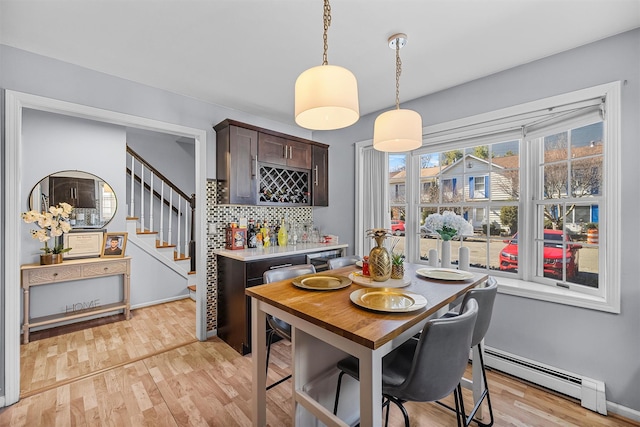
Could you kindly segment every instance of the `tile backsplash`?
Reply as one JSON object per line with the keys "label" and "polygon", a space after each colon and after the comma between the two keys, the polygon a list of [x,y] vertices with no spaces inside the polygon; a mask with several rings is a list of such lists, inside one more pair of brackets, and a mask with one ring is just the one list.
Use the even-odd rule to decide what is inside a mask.
{"label": "tile backsplash", "polygon": [[208,180],[207,185],[207,224],[215,224],[215,233],[207,235],[207,330],[209,331],[217,329],[217,272],[216,257],[213,253],[214,249],[224,248],[225,242],[225,228],[228,223],[244,218],[248,220],[252,219],[258,222],[266,221],[270,224],[279,223],[283,218],[299,223],[309,223],[313,221],[313,208],[308,206],[300,207],[255,206],[243,205],[222,205],[217,203],[217,196],[218,186],[216,180]]}

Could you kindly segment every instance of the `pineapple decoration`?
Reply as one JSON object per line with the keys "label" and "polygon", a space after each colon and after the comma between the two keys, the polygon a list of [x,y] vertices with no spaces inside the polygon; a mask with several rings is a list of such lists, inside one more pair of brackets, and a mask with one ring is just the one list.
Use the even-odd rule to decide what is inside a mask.
{"label": "pineapple decoration", "polygon": [[391,256],[387,250],[383,245],[386,237],[392,236],[392,232],[389,230],[380,228],[366,230],[367,236],[375,239],[376,243],[376,247],[372,248],[369,255],[369,263],[370,277],[375,281],[382,282],[387,280],[390,278],[392,269]]}

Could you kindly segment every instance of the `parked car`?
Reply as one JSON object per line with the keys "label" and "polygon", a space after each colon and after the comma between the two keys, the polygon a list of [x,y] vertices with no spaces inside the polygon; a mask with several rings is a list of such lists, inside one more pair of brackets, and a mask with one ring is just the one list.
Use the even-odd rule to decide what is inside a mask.
{"label": "parked car", "polygon": [[391,220],[391,231],[396,235],[404,235],[405,233],[405,224],[403,220]]}
{"label": "parked car", "polygon": [[[557,278],[562,278],[563,259],[562,238],[562,230],[545,229],[544,232],[543,264],[544,275]],[[518,265],[518,232],[512,238],[503,241],[509,244],[503,248],[500,253],[500,270],[507,271],[517,271]],[[578,250],[583,247],[579,244],[568,243],[566,246],[566,270],[567,279],[572,279],[576,277],[578,273]],[[565,242],[572,242],[571,237],[565,233]]]}

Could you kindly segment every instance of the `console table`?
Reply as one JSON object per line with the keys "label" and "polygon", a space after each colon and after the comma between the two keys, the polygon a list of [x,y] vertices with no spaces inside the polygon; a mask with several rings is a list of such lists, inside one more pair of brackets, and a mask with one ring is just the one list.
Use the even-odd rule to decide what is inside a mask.
{"label": "console table", "polygon": [[[100,258],[69,260],[65,261],[61,264],[48,265],[30,264],[21,266],[21,285],[23,289],[24,320],[23,327],[23,342],[28,344],[30,328],[51,324],[63,321],[81,318],[122,309],[126,320],[130,320],[130,257],[116,258]],[[123,301],[75,311],[55,314],[30,319],[30,287],[39,286],[68,281],[83,280],[114,275],[123,275]]]}

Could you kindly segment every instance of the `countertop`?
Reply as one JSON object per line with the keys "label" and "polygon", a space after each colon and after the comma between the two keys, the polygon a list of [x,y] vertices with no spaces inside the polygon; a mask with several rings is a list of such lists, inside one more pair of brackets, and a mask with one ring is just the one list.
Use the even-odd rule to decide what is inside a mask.
{"label": "countertop", "polygon": [[302,243],[294,246],[272,246],[265,248],[259,248],[239,250],[217,249],[213,251],[216,255],[223,256],[241,261],[251,261],[291,255],[310,253],[336,249],[347,248],[348,244],[344,243],[340,244],[320,243]]}

